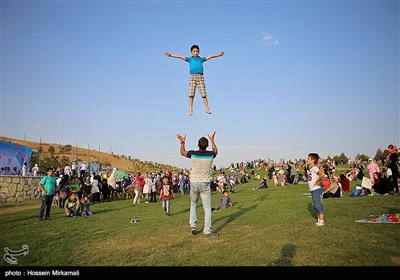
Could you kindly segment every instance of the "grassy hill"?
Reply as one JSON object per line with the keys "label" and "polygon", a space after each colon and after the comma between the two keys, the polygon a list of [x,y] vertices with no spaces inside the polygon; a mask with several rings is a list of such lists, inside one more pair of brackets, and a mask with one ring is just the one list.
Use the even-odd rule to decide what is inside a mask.
{"label": "grassy hill", "polygon": [[65,146],[71,144],[63,144],[34,142],[11,138],[5,137],[0,137],[1,140],[27,146],[33,149],[35,153],[39,153],[39,158],[42,159],[50,155],[49,150],[51,146],[55,148],[55,155],[62,157],[67,157],[70,163],[74,160],[79,160],[87,162],[97,162],[103,165],[107,165],[130,172],[144,172],[148,171],[171,170],[173,171],[180,170],[180,168],[165,164],[161,164],[156,162],[142,161],[138,159],[135,159],[131,156],[121,155],[99,151],[95,149],[91,149],[72,146],[71,151],[64,152]]}

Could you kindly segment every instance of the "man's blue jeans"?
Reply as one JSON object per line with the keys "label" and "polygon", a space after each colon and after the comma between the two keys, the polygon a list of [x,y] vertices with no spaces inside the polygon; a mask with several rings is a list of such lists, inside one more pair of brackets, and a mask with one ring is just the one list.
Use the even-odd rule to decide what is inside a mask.
{"label": "man's blue jeans", "polygon": [[43,216],[45,211],[46,211],[44,220],[45,219],[48,219],[50,216],[50,212],[52,204],[53,199],[53,195],[46,195],[41,197],[41,205],[39,215],[39,219],[42,220],[43,220]]}
{"label": "man's blue jeans", "polygon": [[211,195],[210,182],[190,182],[190,199],[191,203],[190,208],[190,218],[189,223],[192,228],[197,228],[197,209],[198,199],[200,195],[204,211],[204,225],[203,234],[207,234],[211,233],[212,220],[211,211]]}

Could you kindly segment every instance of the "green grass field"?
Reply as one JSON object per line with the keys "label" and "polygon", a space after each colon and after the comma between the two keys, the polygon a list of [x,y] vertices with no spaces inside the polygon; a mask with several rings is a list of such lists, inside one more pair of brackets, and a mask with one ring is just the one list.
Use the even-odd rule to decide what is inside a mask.
{"label": "green grass field", "polygon": [[[324,227],[315,227],[315,218],[307,184],[276,186],[269,180],[269,189],[251,190],[259,182],[254,180],[248,183],[236,185],[236,193],[232,194],[234,207],[213,212],[213,230],[219,233],[218,238],[204,239],[202,234],[191,236],[189,224],[189,195],[178,195],[171,202],[171,216],[167,217],[164,213],[160,202],[145,204],[142,198],[140,205],[132,205],[132,200],[119,200],[92,205],[94,216],[86,217],[66,218],[59,206],[53,206],[51,214],[52,219],[38,223],[39,201],[4,205],[0,206],[1,239],[0,247],[19,251],[23,245],[29,245],[29,253],[16,257],[18,262],[15,266],[166,266],[258,266],[262,267],[281,266],[400,266],[400,224],[378,224],[356,223],[356,220],[367,218],[373,214],[400,213],[400,196],[369,196],[352,198],[348,192],[340,199],[324,199],[326,222]],[[202,229],[204,218],[200,202],[198,209],[199,228]],[[219,203],[220,194],[214,191],[212,196],[213,206]],[[352,191],[361,181],[352,181]],[[133,217],[138,217],[139,223],[130,223]],[[3,258],[1,266],[10,266]]]}

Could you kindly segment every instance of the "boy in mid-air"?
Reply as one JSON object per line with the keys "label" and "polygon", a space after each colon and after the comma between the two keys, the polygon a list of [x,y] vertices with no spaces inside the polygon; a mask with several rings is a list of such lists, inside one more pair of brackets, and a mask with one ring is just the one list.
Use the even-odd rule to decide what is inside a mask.
{"label": "boy in mid-air", "polygon": [[212,55],[205,57],[199,57],[199,45],[192,45],[191,50],[192,57],[185,57],[181,55],[173,54],[167,52],[163,52],[167,57],[178,58],[183,60],[189,63],[190,67],[189,92],[189,116],[193,115],[193,105],[195,94],[196,88],[198,87],[204,103],[207,114],[211,114],[208,103],[207,94],[204,79],[203,72],[203,62],[213,58],[219,57],[224,55],[224,52],[220,52],[219,54]]}

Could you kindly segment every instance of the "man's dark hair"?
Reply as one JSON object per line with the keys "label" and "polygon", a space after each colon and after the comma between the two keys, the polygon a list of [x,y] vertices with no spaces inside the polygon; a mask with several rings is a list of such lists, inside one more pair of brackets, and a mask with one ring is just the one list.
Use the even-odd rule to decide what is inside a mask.
{"label": "man's dark hair", "polygon": [[208,144],[208,139],[204,137],[201,137],[198,141],[198,146],[200,150],[206,150],[206,147],[207,149],[209,142]]}
{"label": "man's dark hair", "polygon": [[319,160],[319,155],[316,153],[310,153],[309,152],[308,157],[313,160],[315,164],[317,164]]}
{"label": "man's dark hair", "polygon": [[199,46],[194,44],[194,45],[191,46],[191,51],[193,51],[193,49],[198,49],[199,51]]}

